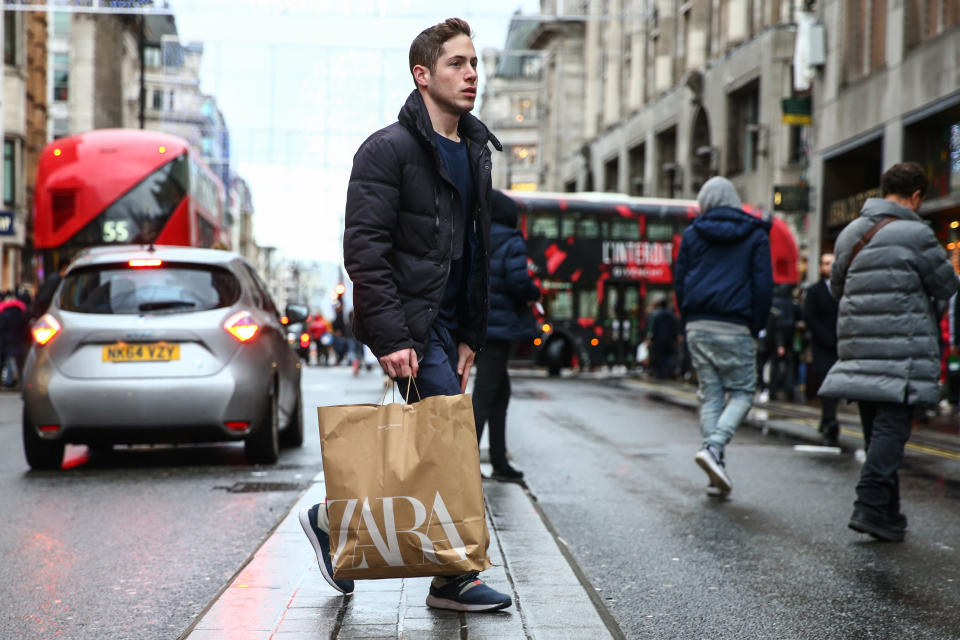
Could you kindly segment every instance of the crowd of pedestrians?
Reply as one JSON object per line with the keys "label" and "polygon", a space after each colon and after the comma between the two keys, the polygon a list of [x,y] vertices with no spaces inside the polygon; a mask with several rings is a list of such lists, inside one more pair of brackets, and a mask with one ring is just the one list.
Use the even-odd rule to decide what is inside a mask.
{"label": "crowd of pedestrians", "polygon": [[[710,178],[698,194],[702,213],[685,231],[674,271],[676,302],[699,385],[702,444],[694,459],[708,475],[710,496],[726,496],[733,488],[723,452],[756,397],[803,402],[797,380],[804,381],[808,395],[819,398],[821,409],[820,429],[824,445],[838,445],[837,405],[840,399],[857,403],[864,436],[865,454],[849,528],[884,541],[903,541],[908,523],[900,508],[898,472],[916,413],[937,404],[960,351],[957,327],[957,274],[932,230],[916,215],[929,184],[922,166],[908,161],[891,167],[881,178],[881,197],[867,199],[859,216],[838,235],[834,252],[821,255],[818,280],[799,293],[791,285],[774,285],[770,271],[770,253],[764,221],[742,211],[733,184],[721,177]],[[660,304],[649,320],[652,341],[682,345],[683,339],[667,340],[654,325],[665,326],[666,304]],[[673,357],[663,348],[651,350],[654,374],[660,378]],[[960,395],[956,381],[946,385],[951,403]]]}

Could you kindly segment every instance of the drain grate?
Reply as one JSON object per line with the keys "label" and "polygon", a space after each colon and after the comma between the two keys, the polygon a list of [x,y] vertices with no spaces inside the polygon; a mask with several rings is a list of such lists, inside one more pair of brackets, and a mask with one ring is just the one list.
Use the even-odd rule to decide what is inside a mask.
{"label": "drain grate", "polygon": [[274,482],[237,482],[230,486],[215,486],[214,490],[223,490],[227,492],[234,493],[269,492],[280,491],[296,491],[305,488],[302,484],[296,483]]}

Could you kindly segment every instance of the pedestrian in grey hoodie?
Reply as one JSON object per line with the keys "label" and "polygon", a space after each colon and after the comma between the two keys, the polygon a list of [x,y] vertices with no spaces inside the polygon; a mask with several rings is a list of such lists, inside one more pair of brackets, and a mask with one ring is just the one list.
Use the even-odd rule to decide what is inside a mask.
{"label": "pedestrian in grey hoodie", "polygon": [[913,407],[938,403],[940,366],[939,319],[949,298],[958,288],[957,275],[932,230],[917,214],[929,184],[922,166],[910,161],[893,166],[881,176],[881,198],[869,198],[865,203],[858,218],[847,225],[837,238],[830,280],[831,293],[839,300],[837,332],[838,357],[818,392],[822,396],[857,400],[866,450],[849,528],[885,541],[903,541],[907,520],[900,510],[898,474],[911,428]]}
{"label": "pedestrian in grey hoodie", "polygon": [[723,177],[713,177],[704,184],[698,195],[701,213],[684,232],[674,270],[675,292],[686,330],[686,338],[699,383],[702,447],[694,458],[709,477],[708,495],[725,496],[732,490],[732,483],[726,471],[724,450],[752,405],[755,383],[756,337],[767,321],[772,300],[773,286],[769,239],[770,222],[744,212],[733,184]]}

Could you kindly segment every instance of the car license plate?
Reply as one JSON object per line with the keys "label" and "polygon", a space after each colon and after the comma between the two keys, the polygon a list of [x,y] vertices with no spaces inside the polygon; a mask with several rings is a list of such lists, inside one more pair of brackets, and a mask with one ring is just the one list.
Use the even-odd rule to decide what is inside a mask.
{"label": "car license plate", "polygon": [[159,343],[138,343],[134,344],[120,343],[103,347],[102,362],[136,362],[159,361],[174,361],[180,359],[180,345],[161,342]]}

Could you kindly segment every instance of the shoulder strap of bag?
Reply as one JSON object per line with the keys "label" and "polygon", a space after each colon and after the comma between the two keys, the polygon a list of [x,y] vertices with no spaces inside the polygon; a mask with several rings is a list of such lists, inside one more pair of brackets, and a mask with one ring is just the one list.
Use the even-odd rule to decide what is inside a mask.
{"label": "shoulder strap of bag", "polygon": [[872,238],[879,230],[888,224],[899,219],[893,216],[885,216],[868,230],[857,242],[853,247],[843,279],[845,281],[847,273],[853,261],[860,251]]}

